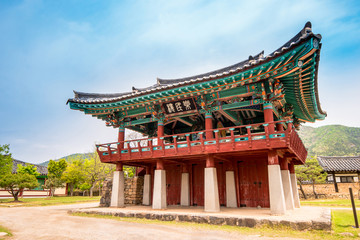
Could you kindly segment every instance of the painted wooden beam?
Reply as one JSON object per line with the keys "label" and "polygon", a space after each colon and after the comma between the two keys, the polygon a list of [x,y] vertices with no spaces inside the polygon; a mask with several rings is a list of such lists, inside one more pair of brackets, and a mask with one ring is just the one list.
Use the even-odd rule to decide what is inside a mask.
{"label": "painted wooden beam", "polygon": [[219,112],[225,117],[235,124],[235,125],[239,126],[237,125],[241,125],[240,122],[239,120],[238,122],[238,117],[237,113],[231,112],[233,111],[225,110],[220,110]]}
{"label": "painted wooden beam", "polygon": [[191,127],[194,123],[194,122],[190,120],[185,118],[186,117],[176,117],[175,119]]}

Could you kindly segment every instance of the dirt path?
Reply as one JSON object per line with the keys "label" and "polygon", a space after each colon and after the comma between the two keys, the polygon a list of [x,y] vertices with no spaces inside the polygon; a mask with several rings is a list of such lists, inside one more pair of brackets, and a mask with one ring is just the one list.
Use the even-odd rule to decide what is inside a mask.
{"label": "dirt path", "polygon": [[236,232],[210,231],[206,231],[190,227],[181,227],[169,225],[153,224],[145,224],[115,221],[117,220],[80,217],[67,215],[67,210],[74,208],[85,207],[93,207],[95,204],[78,204],[76,205],[69,205],[42,207],[28,207],[6,208],[0,208],[0,224],[10,229],[15,236],[10,239],[25,240],[29,240],[33,239],[40,240],[95,240],[100,239],[113,240],[124,239],[128,240],[137,239],[162,239],[166,240],[179,239],[221,240],[236,239],[256,239],[263,240],[276,238],[267,238],[254,235],[252,236],[242,235]]}

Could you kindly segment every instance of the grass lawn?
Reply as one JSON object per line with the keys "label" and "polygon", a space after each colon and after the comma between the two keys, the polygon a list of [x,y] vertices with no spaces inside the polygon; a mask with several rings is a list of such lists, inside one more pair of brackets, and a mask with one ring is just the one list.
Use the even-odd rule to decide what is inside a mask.
{"label": "grass lawn", "polygon": [[11,232],[6,228],[0,225],[0,232],[5,232],[9,235],[5,237],[0,237],[0,240],[3,240],[4,238],[4,240],[11,236],[12,236]]}
{"label": "grass lawn", "polygon": [[62,197],[40,198],[20,198],[18,199],[22,202],[12,202],[14,198],[4,199],[0,199],[0,207],[20,207],[39,206],[57,205],[64,204],[84,203],[87,202],[97,202],[101,199],[100,198],[99,196],[92,197],[84,196],[75,196],[73,197]]}
{"label": "grass lawn", "polygon": [[[304,206],[315,206],[332,207],[336,207],[351,208],[351,200],[349,199],[318,199],[314,200],[301,200],[301,205]],[[356,199],[354,199],[355,200],[355,204],[360,210],[360,200]]]}
{"label": "grass lawn", "polygon": [[[347,232],[352,233],[356,236],[358,234],[360,234],[360,229],[357,229],[352,226],[355,226],[355,222],[352,210],[332,210],[332,228],[335,234],[340,234],[338,233]],[[359,222],[360,211],[357,211],[358,221]]]}
{"label": "grass lawn", "polygon": [[[189,228],[200,229],[206,231],[211,230],[233,232],[239,232],[240,234],[265,236],[270,237],[285,237],[300,238],[316,240],[320,240],[355,239],[359,239],[357,234],[359,234],[360,230],[352,227],[354,224],[354,220],[352,216],[352,212],[347,210],[335,210],[332,212],[333,226],[333,231],[330,232],[318,230],[304,231],[297,231],[285,226],[269,227],[261,227],[253,228],[230,226],[225,225],[223,226],[214,225],[183,222],[151,220],[146,219],[118,217],[106,215],[79,213],[71,213],[75,216],[90,217],[110,219],[121,221],[145,224],[155,224],[176,226]],[[352,233],[354,237],[341,235],[341,233],[345,232]],[[360,212],[358,212],[359,216]]]}

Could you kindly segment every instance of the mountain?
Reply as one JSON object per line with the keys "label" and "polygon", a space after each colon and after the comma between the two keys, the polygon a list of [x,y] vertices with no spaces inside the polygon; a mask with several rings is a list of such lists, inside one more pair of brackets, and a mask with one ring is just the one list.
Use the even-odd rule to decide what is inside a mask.
{"label": "mountain", "polygon": [[[74,153],[76,154],[67,155],[69,156],[62,157],[58,159],[53,160],[55,161],[59,161],[61,159],[65,159],[67,162],[72,160],[75,159],[84,159],[89,157],[94,153]],[[50,160],[45,162],[44,162],[40,164],[37,165],[43,166],[47,166],[49,164]]]}
{"label": "mountain", "polygon": [[308,156],[315,156],[313,155],[322,156],[360,156],[360,128],[352,127],[348,127],[340,125],[329,125],[316,128],[306,126],[302,126],[300,131],[298,132],[304,144],[308,151]]}

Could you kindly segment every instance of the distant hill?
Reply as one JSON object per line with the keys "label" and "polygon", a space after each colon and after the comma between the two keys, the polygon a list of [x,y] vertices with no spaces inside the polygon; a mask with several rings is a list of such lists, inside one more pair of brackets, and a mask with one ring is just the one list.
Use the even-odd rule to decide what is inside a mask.
{"label": "distant hill", "polygon": [[[54,161],[59,161],[61,159],[65,159],[67,162],[72,160],[75,159],[84,159],[89,157],[94,153],[74,153],[76,154],[67,155],[69,156],[62,157],[58,159],[54,159]],[[47,166],[49,164],[50,160],[39,164],[37,165],[43,166]]]}
{"label": "distant hill", "polygon": [[360,128],[352,127],[348,127],[340,125],[328,125],[316,128],[306,126],[302,126],[299,134],[304,144],[308,151],[308,156],[318,155],[319,156],[360,156]]}

